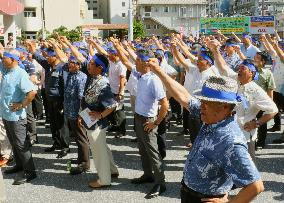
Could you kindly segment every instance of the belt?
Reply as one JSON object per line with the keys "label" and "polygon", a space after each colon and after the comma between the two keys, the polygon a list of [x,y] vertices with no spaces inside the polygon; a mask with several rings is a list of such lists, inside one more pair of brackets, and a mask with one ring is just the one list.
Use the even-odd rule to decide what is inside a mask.
{"label": "belt", "polygon": [[142,118],[149,119],[156,118],[154,117],[146,117],[139,114],[135,113],[135,115]]}
{"label": "belt", "polygon": [[182,179],[182,183],[181,181],[182,188],[180,188],[191,196],[193,196],[201,199],[202,198],[221,198],[225,196],[226,195],[213,195],[203,194],[195,191],[186,186],[186,185]]}

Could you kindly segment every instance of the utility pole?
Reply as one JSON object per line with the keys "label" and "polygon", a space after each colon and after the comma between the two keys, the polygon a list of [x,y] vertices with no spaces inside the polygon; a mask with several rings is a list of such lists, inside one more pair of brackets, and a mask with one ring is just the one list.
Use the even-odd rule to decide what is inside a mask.
{"label": "utility pole", "polygon": [[44,0],[41,0],[41,7],[42,21],[42,38],[43,40],[46,39],[45,24],[45,19],[44,4]]}
{"label": "utility pole", "polygon": [[128,39],[129,41],[133,41],[133,3],[132,1],[134,0],[129,0],[129,4],[128,15],[129,22],[128,20]]}
{"label": "utility pole", "polygon": [[264,16],[264,0],[262,0],[262,16]]}

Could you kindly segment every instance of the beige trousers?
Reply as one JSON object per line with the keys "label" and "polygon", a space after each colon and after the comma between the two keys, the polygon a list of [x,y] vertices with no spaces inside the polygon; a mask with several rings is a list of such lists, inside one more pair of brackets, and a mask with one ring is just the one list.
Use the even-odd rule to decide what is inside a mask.
{"label": "beige trousers", "polygon": [[0,122],[0,155],[4,156],[3,157],[8,159],[10,157],[12,149],[10,143],[6,134],[6,133],[3,122],[2,121],[1,119]]}
{"label": "beige trousers", "polygon": [[103,185],[110,185],[111,183],[111,174],[116,174],[118,173],[118,169],[115,165],[112,154],[106,142],[106,128],[102,129],[98,128],[94,130],[87,130],[87,133],[89,140],[91,150],[93,159],[99,178],[100,183]]}

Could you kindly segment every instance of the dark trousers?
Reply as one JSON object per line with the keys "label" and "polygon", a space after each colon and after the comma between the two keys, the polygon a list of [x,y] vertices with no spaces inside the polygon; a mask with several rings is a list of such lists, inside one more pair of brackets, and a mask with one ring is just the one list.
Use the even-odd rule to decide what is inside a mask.
{"label": "dark trousers", "polygon": [[[157,128],[156,128],[149,133],[145,131],[144,130],[144,124],[149,121],[153,122],[156,118],[147,118],[137,114],[135,114],[136,134],[138,139],[138,143],[139,153],[141,157],[143,172],[144,170],[144,175],[148,177],[153,177],[154,174],[155,182],[157,184],[161,184],[165,182],[164,168],[164,164],[161,156],[158,149],[157,138]],[[154,173],[153,175],[152,171],[153,169]]]}
{"label": "dark trousers", "polygon": [[27,122],[26,119],[22,119],[18,121],[8,121],[4,119],[3,118],[3,122],[6,132],[7,136],[12,147],[12,149],[14,156],[16,164],[16,167],[22,169],[26,172],[34,172],[35,168],[32,156],[30,149],[31,147],[29,138],[27,135],[26,130],[26,126]]}
{"label": "dark trousers", "polygon": [[193,144],[200,130],[202,123],[200,119],[192,118],[189,113],[187,109],[184,108],[183,111],[183,121],[184,129],[188,130],[188,131],[190,135],[190,139],[192,144]]}
{"label": "dark trousers", "polygon": [[[265,142],[267,134],[267,123],[266,123],[262,125],[257,129],[257,138],[258,136],[257,142],[257,146],[265,147],[263,146],[265,146]],[[261,111],[257,114],[256,118],[257,117],[258,120],[263,114],[263,111]]]}
{"label": "dark trousers", "polygon": [[166,140],[167,124],[167,117],[163,119],[159,125],[157,131],[157,139],[158,149],[160,154],[163,160],[166,156]]}
{"label": "dark trousers", "polygon": [[27,135],[28,135],[30,140],[37,140],[36,123],[33,112],[32,108],[32,104],[29,104],[26,109],[27,117]]}
{"label": "dark trousers", "polygon": [[33,101],[32,102],[32,107],[34,115],[38,118],[39,118],[43,116],[43,105],[41,93],[41,89],[40,88],[37,92],[37,93]]}
{"label": "dark trousers", "polygon": [[76,119],[69,119],[68,117],[68,123],[70,127],[70,129],[74,135],[75,136],[75,140],[77,144],[78,148],[78,156],[77,161],[78,159],[78,165],[83,165],[81,166],[88,169],[90,168],[89,149],[89,142],[87,134],[84,129],[80,126],[78,124]]}
{"label": "dark trousers", "polygon": [[170,105],[172,114],[175,118],[180,119],[182,118],[182,108],[180,104],[179,104],[172,96],[169,100]]}
{"label": "dark trousers", "polygon": [[284,95],[278,92],[275,92],[274,90],[273,95],[273,100],[277,106],[279,110],[279,112],[275,115],[274,120],[274,126],[279,127],[280,129],[281,125],[281,113],[280,111],[281,109],[284,110]]}
{"label": "dark trousers", "polygon": [[48,112],[50,120],[50,126],[52,137],[53,141],[54,139],[54,143],[53,145],[57,147],[62,149],[67,148],[69,147],[69,143],[68,141],[63,134],[64,122],[63,106],[63,102],[59,99],[58,100],[56,99],[47,98],[48,106]]}
{"label": "dark trousers", "polygon": [[180,191],[181,199],[181,203],[202,203],[201,199],[206,198],[222,198],[225,196],[223,195],[205,195],[201,193],[195,192],[197,191],[192,190],[184,185],[183,183]]}
{"label": "dark trousers", "polygon": [[112,127],[115,131],[123,133],[127,132],[126,131],[126,115],[124,109],[124,105],[122,105],[122,108],[113,112],[112,113],[109,117],[111,121]]}

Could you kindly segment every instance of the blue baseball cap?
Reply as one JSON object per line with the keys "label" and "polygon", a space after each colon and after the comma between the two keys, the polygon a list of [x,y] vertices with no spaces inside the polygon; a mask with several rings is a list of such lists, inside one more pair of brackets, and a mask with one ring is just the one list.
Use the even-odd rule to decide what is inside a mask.
{"label": "blue baseball cap", "polygon": [[151,58],[155,58],[154,54],[151,52],[145,49],[140,49],[142,50],[138,50],[136,53],[138,58],[145,62],[146,62]]}
{"label": "blue baseball cap", "polygon": [[16,55],[8,52],[4,52],[3,55],[3,57],[11,58],[17,61],[21,61],[20,60],[19,56]]}

